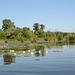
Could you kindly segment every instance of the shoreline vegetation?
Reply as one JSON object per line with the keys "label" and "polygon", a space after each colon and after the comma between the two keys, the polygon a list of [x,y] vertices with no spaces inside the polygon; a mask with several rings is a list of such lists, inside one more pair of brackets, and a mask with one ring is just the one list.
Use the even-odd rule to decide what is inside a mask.
{"label": "shoreline vegetation", "polygon": [[51,45],[58,42],[69,42],[67,43],[71,42],[75,42],[75,33],[71,33],[65,32],[56,31],[52,32],[49,30],[46,32],[44,31],[45,27],[45,25],[43,24],[35,23],[33,26],[33,30],[29,30],[31,29],[27,27],[20,28],[15,26],[14,23],[15,22],[13,22],[9,19],[4,19],[2,22],[3,26],[2,24],[2,29],[0,29],[0,49],[13,49],[11,48],[15,49],[13,48],[18,49],[16,48],[21,46],[26,47],[29,45],[29,46],[32,45],[42,42],[47,42],[51,44]]}

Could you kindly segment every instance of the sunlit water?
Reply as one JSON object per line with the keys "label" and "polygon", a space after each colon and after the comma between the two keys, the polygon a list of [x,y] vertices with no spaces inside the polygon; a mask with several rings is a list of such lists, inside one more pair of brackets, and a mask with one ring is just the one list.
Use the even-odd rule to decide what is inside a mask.
{"label": "sunlit water", "polygon": [[38,46],[33,49],[34,50],[22,51],[18,51],[10,50],[8,51],[0,50],[0,75],[75,75],[75,45],[65,45],[61,46],[57,45],[58,46],[54,46],[46,47],[48,46],[43,47],[45,46],[39,46],[41,47]]}

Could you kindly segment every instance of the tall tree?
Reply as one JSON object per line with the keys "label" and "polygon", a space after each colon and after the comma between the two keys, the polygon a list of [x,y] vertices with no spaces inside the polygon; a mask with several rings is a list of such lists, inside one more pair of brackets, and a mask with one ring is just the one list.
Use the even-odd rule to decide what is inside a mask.
{"label": "tall tree", "polygon": [[24,33],[25,31],[30,30],[30,28],[24,27],[23,28]]}
{"label": "tall tree", "polygon": [[35,27],[33,29],[35,32],[39,30],[39,23],[35,23],[33,27]]}
{"label": "tall tree", "polygon": [[40,27],[41,30],[45,29],[45,25],[41,24]]}
{"label": "tall tree", "polygon": [[5,19],[1,22],[3,23],[2,28],[4,30],[8,29],[12,27],[16,28],[15,27],[14,22],[13,22],[9,19]]}
{"label": "tall tree", "polygon": [[30,32],[30,28],[24,27],[23,26],[23,30],[22,33],[23,31],[23,36],[26,37],[29,35],[28,32],[29,30]]}

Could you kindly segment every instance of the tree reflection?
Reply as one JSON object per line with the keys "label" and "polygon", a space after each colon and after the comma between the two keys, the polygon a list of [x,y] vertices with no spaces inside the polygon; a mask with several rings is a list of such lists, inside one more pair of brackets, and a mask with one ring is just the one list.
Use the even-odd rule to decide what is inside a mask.
{"label": "tree reflection", "polygon": [[12,63],[15,63],[15,56],[9,55],[10,54],[5,54],[4,56],[3,54],[4,61],[4,65],[8,65]]}
{"label": "tree reflection", "polygon": [[45,53],[44,48],[46,48],[42,45],[38,46],[35,46],[35,52],[36,50],[35,55],[36,56],[41,56],[39,55],[45,56]]}

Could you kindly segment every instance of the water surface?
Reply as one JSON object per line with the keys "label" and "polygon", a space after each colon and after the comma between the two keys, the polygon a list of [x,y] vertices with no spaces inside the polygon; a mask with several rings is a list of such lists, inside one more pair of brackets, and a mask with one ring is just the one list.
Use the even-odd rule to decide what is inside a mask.
{"label": "water surface", "polygon": [[55,44],[52,46],[49,44],[42,44],[35,46],[34,47],[32,50],[15,50],[17,51],[13,50],[0,50],[0,75],[75,75],[75,46],[74,42],[73,44],[65,44],[59,43],[61,44]]}

